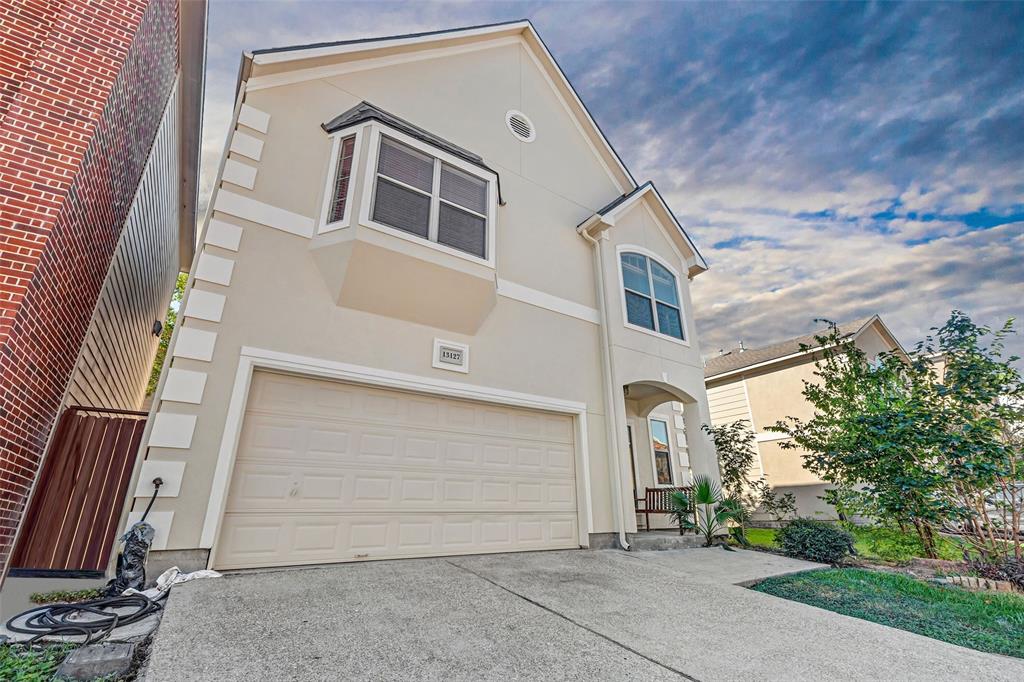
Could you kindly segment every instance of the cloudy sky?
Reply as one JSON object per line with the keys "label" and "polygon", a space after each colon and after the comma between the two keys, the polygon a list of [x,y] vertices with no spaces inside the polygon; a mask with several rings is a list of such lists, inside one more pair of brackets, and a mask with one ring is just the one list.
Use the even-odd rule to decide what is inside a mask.
{"label": "cloudy sky", "polygon": [[[1024,314],[1024,3],[977,4],[793,4],[496,2],[426,3],[211,0],[202,183],[208,196],[229,122],[240,52],[247,49],[395,34],[530,18],[637,179],[653,179],[712,266],[693,283],[699,330],[705,354],[741,341],[751,348],[811,330],[816,316],[843,321],[879,313],[904,343],[912,344],[956,307],[988,325]],[[1024,356],[1023,333],[1012,342],[1012,351]]]}

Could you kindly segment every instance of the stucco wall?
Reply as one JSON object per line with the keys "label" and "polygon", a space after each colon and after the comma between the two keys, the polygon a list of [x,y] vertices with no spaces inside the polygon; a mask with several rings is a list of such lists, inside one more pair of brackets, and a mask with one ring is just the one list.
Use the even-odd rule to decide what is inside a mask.
{"label": "stucco wall", "polygon": [[[215,208],[227,192],[291,212],[318,225],[332,142],[319,126],[363,99],[480,155],[499,173],[504,206],[498,207],[494,270],[380,233],[360,237],[356,227],[308,238],[215,209],[211,234],[197,263],[207,256],[234,261],[224,283],[198,277],[194,266],[183,306],[184,322],[175,334],[153,421],[180,415],[197,417],[187,444],[151,446],[139,477],[144,482],[158,463],[185,463],[179,493],[156,500],[153,521],[166,526],[166,543],[156,549],[184,549],[198,547],[242,346],[586,404],[593,532],[613,530],[600,345],[603,339],[596,322],[500,294],[504,280],[589,312],[582,317],[597,316],[593,248],[575,232],[576,225],[622,192],[521,45],[505,45],[472,53],[367,70],[248,92],[244,103],[258,113],[253,126],[239,125],[237,133],[263,143],[259,154],[231,152],[228,159],[258,171],[252,188],[223,182]],[[351,283],[330,268],[342,241],[366,238],[389,252],[465,270],[474,278],[490,277],[498,282],[496,302],[472,334],[338,305],[338,291]],[[690,346],[674,344],[633,332],[616,335],[615,350],[620,381],[667,378],[691,395],[697,412],[707,413],[686,277],[681,280]],[[616,243],[643,244],[680,273],[687,270],[671,242],[642,207],[636,209],[616,232]],[[470,373],[460,374],[433,368],[431,350],[435,337],[470,345]],[[170,400],[164,393],[169,373],[182,370],[205,377],[199,401]],[[537,141],[524,145],[507,131],[503,118],[508,108],[527,112],[537,129]],[[184,358],[182,337],[191,331],[217,334],[210,359]],[[606,259],[607,280],[614,283],[612,330],[621,327],[615,254]],[[192,314],[194,300],[211,295],[224,306],[219,315]],[[358,216],[364,179],[358,179],[353,192],[353,216]],[[242,231],[237,246],[224,238],[224,224]],[[428,278],[420,284],[427,290],[436,283]],[[440,304],[460,308],[457,298]],[[371,152],[363,143],[361,159]],[[714,457],[701,451],[705,464]]]}

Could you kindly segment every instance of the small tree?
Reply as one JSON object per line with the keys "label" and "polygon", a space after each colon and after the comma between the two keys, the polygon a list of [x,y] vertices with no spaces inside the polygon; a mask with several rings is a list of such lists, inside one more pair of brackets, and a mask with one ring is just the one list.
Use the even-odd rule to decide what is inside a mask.
{"label": "small tree", "polygon": [[997,330],[975,324],[962,312],[954,310],[948,321],[918,346],[914,360],[919,363],[939,355],[942,367],[935,374],[930,399],[936,427],[941,470],[958,519],[969,543],[986,559],[1001,560],[1012,554],[1016,560],[1022,559],[1021,524],[1024,519],[1024,381],[1014,364],[1018,357],[1005,355],[1005,339],[1015,332],[1012,318]]}
{"label": "small tree", "polygon": [[756,440],[747,420],[738,420],[730,423],[713,426],[703,424],[701,428],[712,438],[718,457],[723,490],[726,496],[737,503],[737,512],[733,520],[737,527],[732,534],[740,544],[747,545],[745,530],[753,514],[758,511],[770,514],[777,521],[782,521],[787,515],[795,513],[796,507],[795,497],[791,492],[779,496],[763,477],[753,478],[754,467],[757,457]]}
{"label": "small tree", "polygon": [[826,498],[881,519],[916,528],[926,555],[935,558],[934,528],[957,522],[969,543],[984,557],[995,560],[1022,556],[1020,528],[1024,515],[1024,459],[1021,444],[1024,419],[1024,382],[1014,364],[1019,358],[1005,355],[1005,340],[1015,330],[1011,319],[997,331],[974,324],[966,314],[954,310],[946,323],[908,354],[884,352],[871,362],[849,337],[842,337],[833,323],[828,334],[815,337],[823,353],[816,365],[816,382],[805,382],[804,395],[816,410],[812,418],[805,421],[790,417],[768,429],[792,437],[783,447],[803,448],[806,467],[837,488]]}
{"label": "small tree", "polygon": [[871,363],[850,337],[842,335],[834,323],[829,322],[829,332],[814,338],[823,351],[816,365],[816,382],[805,381],[803,394],[816,410],[814,416],[807,421],[791,417],[767,428],[790,436],[790,440],[781,444],[782,448],[802,448],[806,468],[837,487],[842,495],[867,497],[880,516],[914,526],[929,557],[936,558],[933,527],[949,517],[952,505],[942,492],[945,482],[941,470],[934,465],[941,441],[936,436],[934,416],[926,401],[930,379],[927,366],[907,362],[901,353],[882,353]]}
{"label": "small tree", "polygon": [[718,456],[722,487],[727,495],[734,497],[744,494],[751,486],[751,472],[757,457],[756,442],[748,421],[738,420],[730,423],[712,426],[702,423],[701,427],[712,439]]}

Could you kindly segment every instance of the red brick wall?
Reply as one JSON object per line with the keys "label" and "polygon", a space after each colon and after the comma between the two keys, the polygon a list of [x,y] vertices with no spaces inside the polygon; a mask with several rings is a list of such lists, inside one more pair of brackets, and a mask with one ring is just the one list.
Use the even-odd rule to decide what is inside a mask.
{"label": "red brick wall", "polygon": [[90,319],[176,75],[177,67],[177,0],[16,0],[0,5],[0,409],[0,571],[5,569],[14,536]]}

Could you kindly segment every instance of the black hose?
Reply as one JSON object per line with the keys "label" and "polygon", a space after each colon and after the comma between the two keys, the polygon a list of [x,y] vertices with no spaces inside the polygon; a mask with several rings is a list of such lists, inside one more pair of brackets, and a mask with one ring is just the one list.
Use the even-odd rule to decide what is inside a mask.
{"label": "black hose", "polygon": [[[54,604],[31,609],[15,616],[7,622],[7,629],[14,632],[35,635],[24,643],[30,645],[45,637],[61,635],[78,635],[84,637],[84,645],[105,639],[115,628],[136,622],[162,609],[158,603],[141,594],[109,596],[73,604]],[[159,476],[153,480],[154,492],[139,522],[145,521],[156,499],[163,480]],[[118,614],[116,609],[134,608],[135,610],[125,614]],[[20,620],[20,625],[14,624]]]}
{"label": "black hose", "polygon": [[[106,638],[115,628],[139,621],[161,610],[162,605],[141,594],[133,594],[124,596],[108,597],[72,604],[56,604],[35,608],[15,616],[7,622],[6,627],[11,631],[34,636],[23,644],[30,645],[45,637],[61,635],[80,635],[84,637],[83,644],[90,644]],[[135,608],[130,613],[118,614],[115,609]],[[24,622],[16,624],[19,620]]]}
{"label": "black hose", "polygon": [[162,478],[158,477],[153,479],[154,491],[148,504],[139,522],[144,522],[148,515],[158,495],[159,489],[163,484]]}

